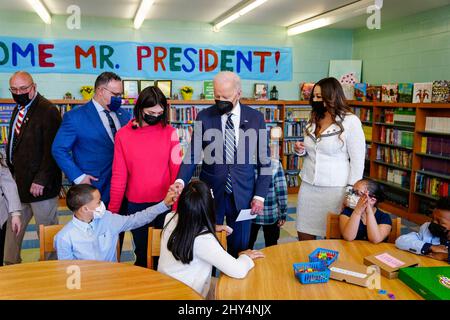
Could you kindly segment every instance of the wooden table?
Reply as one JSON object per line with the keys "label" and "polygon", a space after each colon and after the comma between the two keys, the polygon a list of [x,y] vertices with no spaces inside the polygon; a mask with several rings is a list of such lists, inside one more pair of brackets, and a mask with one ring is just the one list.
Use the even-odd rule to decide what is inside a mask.
{"label": "wooden table", "polygon": [[[399,250],[391,243],[372,244],[366,241],[321,240],[293,242],[261,249],[265,253],[265,258],[255,260],[255,266],[249,273],[245,279],[234,279],[222,274],[219,279],[216,290],[216,299],[249,300],[253,299],[284,300],[323,300],[334,299],[354,300],[358,299],[367,300],[389,300],[388,296],[379,294],[378,291],[330,279],[328,283],[320,284],[301,284],[294,275],[293,264],[299,262],[308,262],[308,255],[318,247],[339,251],[338,261],[343,261],[363,264],[364,257],[386,250]],[[398,279],[390,280],[381,276],[381,288],[395,295],[396,299],[414,300],[423,298]],[[416,256],[420,266],[448,266],[446,263],[422,256]]]}
{"label": "wooden table", "polygon": [[[159,272],[144,268],[122,263],[91,261],[78,261],[45,261],[33,263],[26,263],[0,267],[0,299],[95,299],[143,299],[198,300],[203,298],[189,287],[183,283]],[[74,265],[79,266],[81,277],[81,289],[68,289],[66,284],[68,279],[74,273],[67,273],[67,268]]]}

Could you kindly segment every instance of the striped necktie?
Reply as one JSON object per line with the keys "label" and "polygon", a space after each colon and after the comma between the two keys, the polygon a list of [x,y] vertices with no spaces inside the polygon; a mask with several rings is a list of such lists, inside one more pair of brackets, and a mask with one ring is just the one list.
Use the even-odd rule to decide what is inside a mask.
{"label": "striped necktie", "polygon": [[114,139],[117,132],[117,129],[110,113],[108,110],[104,110],[105,113],[107,117],[112,134]]}
{"label": "striped necktie", "polygon": [[14,126],[14,130],[13,141],[12,150],[16,150],[15,149],[17,145],[21,127],[23,123],[25,111],[25,106],[20,106],[20,107],[17,118],[15,128]]}
{"label": "striped necktie", "polygon": [[233,122],[231,118],[233,114],[229,112],[227,121],[225,127],[225,146],[226,164],[228,164],[228,172],[225,186],[225,190],[228,194],[232,194],[232,179],[230,169],[230,165],[234,163],[235,156],[236,150],[236,143],[234,126]]}

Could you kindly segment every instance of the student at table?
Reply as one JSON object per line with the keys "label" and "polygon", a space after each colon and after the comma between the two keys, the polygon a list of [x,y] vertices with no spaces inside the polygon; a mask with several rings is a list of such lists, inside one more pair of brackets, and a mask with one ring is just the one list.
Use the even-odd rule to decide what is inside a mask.
{"label": "student at table", "polygon": [[420,228],[418,232],[412,232],[401,236],[397,239],[395,244],[397,248],[417,254],[421,254],[438,260],[450,262],[449,252],[450,236],[450,197],[444,197],[439,199],[433,212],[433,221],[424,223]]}
{"label": "student at table", "polygon": [[233,258],[221,245],[216,236],[216,215],[211,191],[205,182],[198,181],[192,181],[181,193],[178,204],[177,212],[172,212],[167,215],[165,221],[165,226],[162,232],[160,257],[158,271],[166,274],[188,285],[205,298],[210,290],[211,276],[213,266],[230,277],[243,279],[254,266],[253,260],[264,256],[262,252],[250,249],[240,252],[238,258]]}
{"label": "student at table", "polygon": [[375,244],[387,240],[392,228],[392,221],[389,215],[378,208],[376,205],[384,199],[384,193],[379,184],[372,180],[362,179],[355,183],[352,189],[346,199],[344,204],[344,208],[339,217],[339,225],[341,233],[344,239],[349,241],[356,240],[367,240]]}
{"label": "student at table", "polygon": [[54,240],[55,246],[57,252],[58,260],[93,260],[117,262],[117,257],[116,246],[120,232],[128,231],[149,223],[155,219],[158,215],[167,211],[174,202],[176,194],[173,192],[168,192],[164,200],[159,203],[144,210],[131,215],[120,215],[109,212],[101,200],[101,194],[97,188],[88,184],[80,184],[71,187],[67,194],[67,205],[74,215],[73,219],[56,235]]}

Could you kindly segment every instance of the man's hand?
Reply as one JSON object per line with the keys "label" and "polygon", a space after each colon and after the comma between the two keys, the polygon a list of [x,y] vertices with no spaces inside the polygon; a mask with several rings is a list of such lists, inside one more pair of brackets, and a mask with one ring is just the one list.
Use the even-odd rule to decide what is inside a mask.
{"label": "man's hand", "polygon": [[251,203],[251,214],[263,215],[264,204],[262,201],[255,199],[253,199]]}
{"label": "man's hand", "polygon": [[184,188],[183,184],[179,182],[176,182],[170,186],[169,191],[173,192],[176,194],[177,198],[181,193]]}
{"label": "man's hand", "polygon": [[12,216],[11,225],[12,230],[15,235],[18,236],[19,232],[20,234],[22,224],[20,216]]}
{"label": "man's hand", "polygon": [[285,223],[286,220],[278,220],[277,225],[279,226],[277,227],[282,227]]}
{"label": "man's hand", "polygon": [[79,183],[82,184],[92,184],[92,181],[98,181],[98,178],[96,178],[90,175],[86,175],[84,179]]}
{"label": "man's hand", "polygon": [[30,192],[34,197],[38,197],[43,195],[44,186],[34,183],[32,183],[30,188]]}
{"label": "man's hand", "polygon": [[170,190],[169,191],[166,196],[164,200],[164,204],[168,207],[172,206],[175,202],[177,198],[177,194],[174,192]]}

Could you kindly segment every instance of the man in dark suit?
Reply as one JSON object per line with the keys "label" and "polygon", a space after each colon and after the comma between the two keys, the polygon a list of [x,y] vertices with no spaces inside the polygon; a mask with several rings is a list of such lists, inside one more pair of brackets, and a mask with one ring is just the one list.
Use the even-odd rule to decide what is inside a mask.
{"label": "man in dark suit", "polygon": [[16,181],[22,206],[22,229],[17,236],[9,227],[6,235],[5,264],[21,263],[20,251],[26,227],[34,215],[37,224],[50,225],[58,224],[57,210],[58,202],[58,197],[61,187],[62,174],[51,154],[51,146],[61,122],[60,112],[53,104],[37,92],[37,87],[31,75],[27,72],[19,71],[12,75],[10,79],[10,90],[17,105],[13,112],[9,126],[8,143],[6,151],[7,163]]}
{"label": "man in dark suit", "polygon": [[92,100],[84,106],[72,110],[64,114],[63,121],[52,146],[52,152],[56,161],[70,181],[76,184],[91,184],[99,189],[103,201],[107,208],[110,197],[110,188],[114,150],[114,140],[116,132],[130,120],[130,116],[121,107],[123,88],[121,79],[117,74],[110,72],[104,72],[97,77],[95,84],[95,94]]}
{"label": "man in dark suit", "polygon": [[208,184],[212,190],[216,205],[217,219],[216,224],[223,224],[225,217],[227,225],[234,230],[227,240],[228,252],[237,258],[239,251],[248,249],[251,224],[251,220],[236,222],[236,218],[241,210],[251,208],[253,214],[263,214],[264,199],[268,192],[271,176],[269,149],[267,143],[267,133],[264,118],[260,112],[239,103],[241,92],[241,83],[239,78],[234,72],[221,72],[214,79],[214,91],[216,104],[200,112],[197,117],[189,150],[184,159],[179,172],[178,178],[172,188],[179,192],[188,184],[194,172],[197,163],[201,161],[201,154],[203,150],[203,159],[200,179]]}

